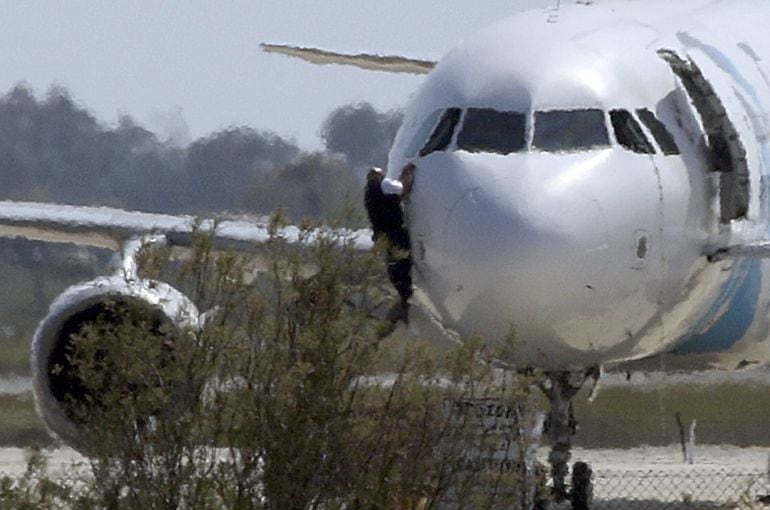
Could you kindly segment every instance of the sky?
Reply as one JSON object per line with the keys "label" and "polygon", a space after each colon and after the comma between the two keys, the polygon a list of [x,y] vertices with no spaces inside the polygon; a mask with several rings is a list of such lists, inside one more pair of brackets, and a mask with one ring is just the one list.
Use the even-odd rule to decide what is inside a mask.
{"label": "sky", "polygon": [[109,126],[126,113],[162,138],[181,144],[235,125],[273,131],[308,150],[321,148],[320,130],[325,117],[338,106],[366,101],[383,111],[404,107],[425,77],[375,72],[337,66],[315,66],[299,60],[260,52],[260,42],[284,43],[343,52],[389,54],[437,60],[465,36],[521,9],[554,7],[556,0],[417,0],[410,2],[392,0],[224,0],[217,2],[198,0],[144,0],[122,1],[84,0],[0,0],[0,95],[19,83],[28,84],[40,98],[53,86],[64,86],[76,101]]}

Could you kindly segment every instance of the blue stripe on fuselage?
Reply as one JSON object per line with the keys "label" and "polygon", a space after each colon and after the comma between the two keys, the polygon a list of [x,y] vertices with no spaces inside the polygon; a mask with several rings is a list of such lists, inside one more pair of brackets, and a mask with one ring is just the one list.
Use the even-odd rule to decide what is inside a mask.
{"label": "blue stripe on fuselage", "polygon": [[753,321],[756,313],[761,285],[761,260],[756,260],[741,262],[742,267],[733,269],[735,277],[728,281],[719,297],[709,311],[693,329],[693,333],[687,336],[685,340],[671,352],[678,354],[697,353],[709,353],[725,351],[729,349],[745,335]]}

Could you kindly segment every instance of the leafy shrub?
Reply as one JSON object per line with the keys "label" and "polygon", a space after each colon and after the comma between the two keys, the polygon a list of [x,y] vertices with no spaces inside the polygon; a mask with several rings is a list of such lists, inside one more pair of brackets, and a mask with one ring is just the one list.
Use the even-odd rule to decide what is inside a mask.
{"label": "leafy shrub", "polygon": [[[276,227],[270,240],[250,254],[217,252],[207,232],[196,233],[192,251],[179,261],[167,250],[144,251],[140,259],[144,277],[170,279],[206,312],[201,329],[178,332],[164,323],[123,308],[109,309],[74,338],[69,358],[83,384],[81,401],[71,401],[72,411],[89,435],[89,467],[77,481],[53,483],[78,508],[389,509],[449,507],[502,508],[535,497],[535,468],[524,458],[528,449],[529,383],[501,373],[482,360],[480,340],[472,339],[450,353],[439,353],[416,341],[406,348],[394,372],[377,373],[383,358],[394,359],[389,340],[382,338],[381,308],[394,299],[378,253],[359,253],[346,231],[322,229],[308,224],[301,229],[299,243],[286,243]],[[29,495],[31,486],[25,478],[1,486],[0,503]]]}

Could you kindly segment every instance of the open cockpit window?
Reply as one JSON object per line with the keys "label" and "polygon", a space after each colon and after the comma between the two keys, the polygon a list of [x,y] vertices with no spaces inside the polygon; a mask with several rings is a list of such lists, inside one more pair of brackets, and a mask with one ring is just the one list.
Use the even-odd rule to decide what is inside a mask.
{"label": "open cockpit window", "polygon": [[623,147],[631,151],[642,154],[654,154],[656,151],[645,135],[641,127],[634,117],[626,110],[619,109],[610,111],[610,118],[617,142]]}
{"label": "open cockpit window", "polygon": [[419,152],[419,156],[425,156],[433,152],[445,150],[452,141],[453,134],[461,115],[461,110],[458,108],[449,108],[443,114],[440,120],[433,131],[428,141]]}
{"label": "open cockpit window", "polygon": [[473,152],[490,152],[504,155],[524,150],[526,143],[525,137],[526,129],[526,114],[513,111],[499,111],[488,108],[469,108],[466,113],[461,130],[458,135],[457,144],[458,149]]}
{"label": "open cockpit window", "polygon": [[425,144],[445,109],[439,109],[432,112],[429,116],[425,117],[409,142],[409,144],[405,150],[405,155],[408,157],[412,157],[416,156],[421,147]]}
{"label": "open cockpit window", "polygon": [[603,111],[598,109],[584,109],[582,110],[555,110],[535,112],[534,124],[533,149],[552,152],[561,152],[582,151],[609,146],[609,139]]}
{"label": "open cockpit window", "polygon": [[637,114],[640,119],[652,134],[664,155],[674,155],[681,154],[673,137],[662,122],[647,108],[636,109]]}

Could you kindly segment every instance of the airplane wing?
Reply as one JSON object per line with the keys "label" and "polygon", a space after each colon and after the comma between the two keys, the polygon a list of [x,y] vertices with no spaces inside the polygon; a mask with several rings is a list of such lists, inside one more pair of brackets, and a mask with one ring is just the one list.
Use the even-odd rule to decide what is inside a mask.
{"label": "airplane wing", "polygon": [[394,73],[427,74],[435,67],[436,62],[425,60],[414,59],[398,56],[389,56],[366,54],[343,54],[319,49],[287,45],[262,43],[260,46],[263,51],[298,58],[317,65],[327,65],[332,64],[353,66],[364,69]]}
{"label": "airplane wing", "polygon": [[[9,201],[0,201],[0,237],[13,238],[17,237],[48,242],[69,243],[120,250],[125,242],[150,233],[164,234],[169,245],[184,247],[191,245],[194,228],[215,229],[214,242],[218,247],[231,249],[248,250],[269,239],[269,226],[266,220],[249,221],[241,219],[201,220],[192,216],[180,216],[121,210],[116,208]],[[372,247],[370,230],[351,231],[357,249],[367,250]],[[288,225],[279,231],[280,235],[289,242],[296,242],[299,238],[299,228]]]}

